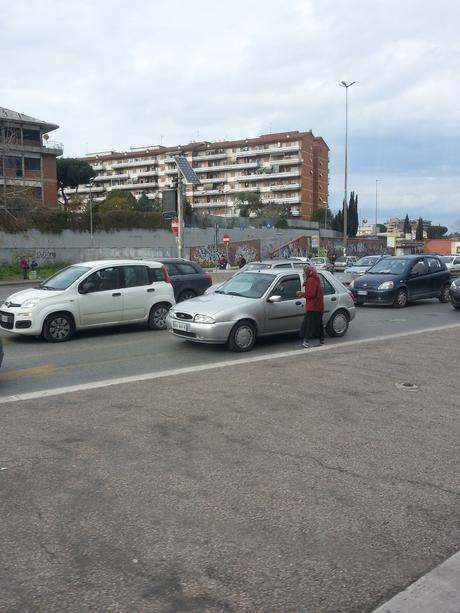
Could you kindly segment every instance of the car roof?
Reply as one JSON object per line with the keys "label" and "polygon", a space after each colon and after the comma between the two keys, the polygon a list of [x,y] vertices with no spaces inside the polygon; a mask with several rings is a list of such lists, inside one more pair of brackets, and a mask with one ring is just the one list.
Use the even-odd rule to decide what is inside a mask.
{"label": "car roof", "polygon": [[125,265],[140,264],[144,264],[153,265],[153,267],[161,267],[161,262],[157,260],[135,259],[108,259],[106,260],[98,260],[83,262],[79,262],[72,265],[77,266],[93,267],[108,266]]}

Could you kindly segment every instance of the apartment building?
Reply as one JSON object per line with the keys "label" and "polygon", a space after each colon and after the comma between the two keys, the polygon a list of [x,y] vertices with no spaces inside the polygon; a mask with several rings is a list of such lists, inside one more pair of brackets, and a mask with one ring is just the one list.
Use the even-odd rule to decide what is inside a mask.
{"label": "apartment building", "polygon": [[53,207],[57,205],[56,157],[63,154],[62,144],[50,141],[48,135],[52,131],[58,129],[58,125],[43,121],[0,106],[0,197],[7,202],[9,196],[20,195],[29,190],[46,206]]}
{"label": "apartment building", "polygon": [[102,201],[111,190],[129,190],[137,199],[144,193],[150,198],[162,197],[160,193],[171,186],[171,181],[177,174],[174,155],[184,155],[200,178],[201,184],[196,186],[186,185],[186,199],[196,211],[226,216],[237,216],[239,212],[237,194],[259,192],[262,201],[289,205],[293,216],[309,220],[316,209],[324,210],[328,202],[329,149],[323,138],[314,136],[311,132],[292,131],[263,135],[256,138],[228,141],[191,143],[174,147],[156,146],[131,149],[125,152],[101,152],[80,158],[91,164],[96,174],[93,186],[79,186],[78,193],[89,195],[90,188],[93,201]]}

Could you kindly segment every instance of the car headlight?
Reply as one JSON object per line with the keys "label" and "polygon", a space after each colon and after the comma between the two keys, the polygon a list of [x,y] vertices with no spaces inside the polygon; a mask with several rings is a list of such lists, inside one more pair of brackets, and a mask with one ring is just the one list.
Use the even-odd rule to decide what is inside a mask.
{"label": "car headlight", "polygon": [[458,285],[454,282],[456,281],[452,281],[450,288],[452,290],[456,291],[460,290],[460,285]]}
{"label": "car headlight", "polygon": [[393,289],[394,287],[394,282],[392,281],[386,281],[382,283],[378,286],[379,291],[380,290],[386,290]]}
{"label": "car headlight", "polygon": [[40,301],[40,298],[31,298],[24,301],[21,306],[23,308],[32,308],[37,305]]}
{"label": "car headlight", "polygon": [[215,323],[215,320],[211,317],[207,315],[200,314],[196,314],[194,317],[194,322],[197,323],[207,324],[211,324]]}

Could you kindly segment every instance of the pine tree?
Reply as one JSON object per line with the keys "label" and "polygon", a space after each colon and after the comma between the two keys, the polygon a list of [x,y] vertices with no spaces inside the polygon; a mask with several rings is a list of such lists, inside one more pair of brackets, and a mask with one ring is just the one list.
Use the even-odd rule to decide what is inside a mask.
{"label": "pine tree", "polygon": [[410,222],[408,214],[406,214],[406,216],[404,220],[403,231],[404,235],[409,234],[411,234],[412,231]]}
{"label": "pine tree", "polygon": [[416,240],[419,241],[423,241],[424,236],[423,235],[423,229],[424,231],[423,224],[423,219],[420,217],[418,220],[417,226],[416,229]]}
{"label": "pine tree", "polygon": [[358,199],[354,192],[351,192],[348,210],[348,217],[347,232],[349,237],[355,237],[357,233],[359,224],[357,203]]}

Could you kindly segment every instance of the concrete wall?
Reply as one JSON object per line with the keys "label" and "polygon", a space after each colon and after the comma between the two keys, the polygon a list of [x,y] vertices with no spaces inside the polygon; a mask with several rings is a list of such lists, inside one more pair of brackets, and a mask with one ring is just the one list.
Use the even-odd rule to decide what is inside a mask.
{"label": "concrete wall", "polygon": [[[165,257],[175,257],[177,253],[176,237],[171,232],[164,230],[151,231],[139,229],[108,233],[95,233],[92,241],[88,233],[65,231],[60,234],[45,234],[35,230],[19,234],[0,233],[0,263],[16,263],[19,256],[24,255],[29,258],[34,258],[39,262],[74,262],[108,258]],[[262,257],[267,257],[268,253],[279,246],[299,237],[307,235],[312,236],[318,233],[317,231],[297,229],[253,228],[236,228],[227,230],[218,230],[218,243],[222,242],[223,233],[228,233],[232,242],[260,239]],[[185,257],[189,257],[191,246],[214,245],[214,229],[186,228],[184,234]],[[330,237],[335,233],[327,232]]]}

